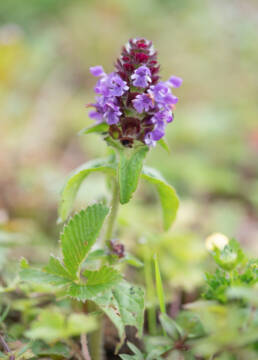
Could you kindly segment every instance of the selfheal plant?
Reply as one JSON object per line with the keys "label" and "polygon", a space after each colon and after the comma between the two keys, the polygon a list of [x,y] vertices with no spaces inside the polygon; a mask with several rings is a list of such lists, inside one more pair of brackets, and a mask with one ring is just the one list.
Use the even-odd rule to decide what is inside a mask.
{"label": "selfheal plant", "polygon": [[126,147],[133,147],[135,141],[139,141],[149,146],[155,146],[157,141],[164,137],[167,124],[173,121],[174,116],[173,114],[178,98],[172,93],[171,88],[176,88],[180,86],[182,82],[181,78],[172,75],[169,80],[165,82],[159,81],[159,65],[157,61],[157,54],[153,48],[152,42],[144,39],[131,39],[122,50],[122,52],[116,63],[116,70],[110,74],[106,74],[101,66],[90,67],[90,70],[93,75],[99,78],[95,87],[95,91],[97,95],[95,103],[87,105],[96,108],[89,112],[89,116],[99,124],[105,122],[108,126],[108,132],[111,137],[120,141],[121,144]]}
{"label": "selfheal plant", "polygon": [[[76,169],[68,178],[62,191],[59,213],[61,221],[66,221],[71,213],[74,200],[82,183],[90,174],[98,172],[104,173],[112,186],[112,195],[109,207],[101,203],[94,204],[76,214],[67,221],[61,234],[61,257],[51,256],[49,264],[40,270],[31,268],[24,259],[21,264],[20,279],[33,283],[45,283],[53,285],[56,295],[66,296],[88,304],[93,313],[99,312],[108,316],[115,326],[122,343],[125,337],[125,326],[135,326],[138,336],[142,336],[144,316],[144,292],[142,288],[125,280],[121,271],[121,264],[126,263],[138,267],[143,265],[137,258],[127,252],[121,240],[115,241],[115,228],[119,205],[129,202],[137,187],[140,177],[156,187],[162,209],[164,230],[168,230],[175,219],[179,203],[175,190],[163,178],[157,170],[143,166],[144,159],[151,146],[164,136],[166,124],[172,121],[173,117],[172,111],[177,100],[170,88],[181,86],[181,79],[172,76],[167,82],[159,82],[159,67],[151,42],[144,39],[135,39],[128,42],[117,62],[115,72],[107,75],[101,66],[91,67],[91,73],[99,78],[95,87],[96,103],[91,105],[96,109],[90,112],[90,117],[96,120],[96,125],[81,132],[85,134],[96,132],[104,133],[104,138],[112,148],[112,153],[109,157],[88,162]],[[93,360],[102,360],[102,323],[99,318],[99,330],[94,332],[90,339],[90,353]],[[82,342],[84,349],[86,341],[84,337]],[[93,249],[97,244],[99,239],[98,249]],[[104,235],[100,230],[105,227]]]}

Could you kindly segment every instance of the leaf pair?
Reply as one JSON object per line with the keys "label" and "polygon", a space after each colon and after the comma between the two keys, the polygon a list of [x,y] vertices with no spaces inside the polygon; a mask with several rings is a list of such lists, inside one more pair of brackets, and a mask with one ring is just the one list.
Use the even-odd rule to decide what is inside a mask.
{"label": "leaf pair", "polygon": [[148,167],[143,167],[143,161],[148,149],[147,147],[142,146],[132,150],[128,153],[124,151],[120,153],[120,161],[118,166],[112,160],[112,158],[102,159],[89,162],[80,167],[72,173],[65,185],[62,194],[62,198],[59,213],[62,220],[66,220],[71,210],[75,198],[80,186],[89,174],[96,172],[102,172],[107,175],[110,175],[114,177],[118,176],[118,179],[120,191],[120,202],[123,204],[128,202],[136,189],[140,177],[145,180],[154,185],[158,193],[162,208],[164,229],[167,231],[175,219],[179,204],[179,200],[173,187],[168,184],[163,178],[158,171]]}

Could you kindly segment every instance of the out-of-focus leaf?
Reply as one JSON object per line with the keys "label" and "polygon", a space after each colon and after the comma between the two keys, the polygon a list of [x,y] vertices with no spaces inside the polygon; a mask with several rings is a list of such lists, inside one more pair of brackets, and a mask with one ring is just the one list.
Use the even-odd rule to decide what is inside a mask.
{"label": "out-of-focus leaf", "polygon": [[38,319],[33,322],[30,330],[26,331],[25,335],[31,339],[40,339],[52,343],[56,341],[61,340],[83,333],[87,333],[92,331],[97,328],[97,323],[94,317],[76,313],[70,315],[66,318],[59,310],[47,310],[42,311],[39,316]]}
{"label": "out-of-focus leaf", "polygon": [[162,327],[168,336],[169,335],[173,340],[177,340],[179,338],[184,336],[184,331],[182,327],[174,320],[166,314],[165,313],[161,313],[163,314],[160,314],[160,319]]}
{"label": "out-of-focus leaf", "polygon": [[79,135],[81,135],[93,133],[100,133],[107,132],[109,127],[108,124],[103,122],[89,127],[87,127],[83,129],[79,132]]}
{"label": "out-of-focus leaf", "polygon": [[165,313],[166,311],[166,307],[164,295],[163,287],[158,261],[157,256],[155,253],[154,258],[155,271],[156,287],[157,293],[159,301],[160,309],[162,313]]}

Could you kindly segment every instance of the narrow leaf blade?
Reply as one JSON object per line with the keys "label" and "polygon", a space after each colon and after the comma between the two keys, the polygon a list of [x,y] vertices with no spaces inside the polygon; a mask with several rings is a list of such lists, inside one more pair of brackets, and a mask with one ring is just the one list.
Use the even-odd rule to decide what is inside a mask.
{"label": "narrow leaf blade", "polygon": [[79,132],[79,135],[81,135],[93,133],[102,133],[107,132],[109,127],[107,123],[100,123],[89,127],[87,127],[83,129]]}

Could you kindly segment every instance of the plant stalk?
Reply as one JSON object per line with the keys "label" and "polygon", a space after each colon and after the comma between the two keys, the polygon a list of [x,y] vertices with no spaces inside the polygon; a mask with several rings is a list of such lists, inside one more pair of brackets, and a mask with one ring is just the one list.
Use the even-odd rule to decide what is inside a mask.
{"label": "plant stalk", "polygon": [[111,203],[111,209],[110,214],[108,218],[107,227],[104,239],[106,245],[109,247],[109,241],[112,240],[113,233],[117,215],[118,211],[119,203],[119,188],[117,180],[114,180],[113,187],[113,191]]}
{"label": "plant stalk", "polygon": [[[105,232],[104,241],[106,246],[110,247],[110,240],[112,240],[115,225],[118,211],[119,203],[119,186],[117,180],[114,180],[113,187],[113,191],[111,203],[111,208],[107,223],[106,234]],[[99,327],[96,331],[91,334],[90,341],[90,349],[92,360],[103,360],[104,358],[103,340],[104,322],[103,315],[99,321]],[[92,304],[92,311],[98,310],[98,307],[94,304]]]}
{"label": "plant stalk", "polygon": [[91,357],[89,353],[87,341],[87,337],[86,334],[81,334],[81,344],[82,352],[84,359],[85,360],[91,360]]}

